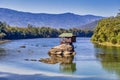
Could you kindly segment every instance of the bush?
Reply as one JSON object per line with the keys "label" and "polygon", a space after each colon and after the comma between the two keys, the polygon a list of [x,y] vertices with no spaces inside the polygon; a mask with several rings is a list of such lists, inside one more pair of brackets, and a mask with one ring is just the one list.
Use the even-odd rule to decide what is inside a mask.
{"label": "bush", "polygon": [[112,44],[116,44],[117,43],[117,39],[113,38],[111,38],[111,42]]}

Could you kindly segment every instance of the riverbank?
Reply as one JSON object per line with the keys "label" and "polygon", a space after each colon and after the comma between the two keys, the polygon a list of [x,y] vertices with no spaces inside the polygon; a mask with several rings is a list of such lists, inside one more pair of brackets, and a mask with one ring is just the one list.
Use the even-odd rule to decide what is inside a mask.
{"label": "riverbank", "polygon": [[104,46],[115,47],[120,47],[120,45],[119,44],[115,44],[108,42],[99,43],[99,42],[92,41],[92,43],[93,43]]}
{"label": "riverbank", "polygon": [[10,41],[11,40],[0,40],[0,44],[2,44]]}

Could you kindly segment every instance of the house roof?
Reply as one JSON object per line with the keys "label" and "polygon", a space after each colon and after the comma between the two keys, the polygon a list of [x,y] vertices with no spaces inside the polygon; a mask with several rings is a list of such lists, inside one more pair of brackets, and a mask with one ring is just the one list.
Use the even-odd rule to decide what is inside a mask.
{"label": "house roof", "polygon": [[71,37],[76,36],[72,34],[74,33],[63,33],[58,36],[60,37]]}

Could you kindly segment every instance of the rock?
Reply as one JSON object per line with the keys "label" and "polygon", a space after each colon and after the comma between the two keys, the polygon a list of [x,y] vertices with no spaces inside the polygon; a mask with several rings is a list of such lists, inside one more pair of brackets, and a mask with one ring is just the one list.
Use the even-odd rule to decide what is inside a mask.
{"label": "rock", "polygon": [[22,52],[19,50],[17,50],[17,52]]}
{"label": "rock", "polygon": [[26,61],[38,61],[35,59],[23,59]]}
{"label": "rock", "polygon": [[35,59],[30,59],[30,61],[38,61]]}
{"label": "rock", "polygon": [[64,55],[64,57],[69,57],[73,55],[71,55]]}
{"label": "rock", "polygon": [[24,59],[25,61],[29,61],[29,59]]}
{"label": "rock", "polygon": [[46,45],[41,45],[44,47],[49,47]]}
{"label": "rock", "polygon": [[41,59],[38,61],[45,63],[51,64],[55,64],[58,63],[57,60],[55,60],[51,58],[47,58],[45,59]]}
{"label": "rock", "polygon": [[72,52],[66,51],[62,54],[66,55],[70,55],[71,53]]}
{"label": "rock", "polygon": [[60,52],[56,52],[57,55],[62,55],[62,54],[61,50]]}
{"label": "rock", "polygon": [[57,55],[58,58],[62,58],[62,56],[61,55]]}
{"label": "rock", "polygon": [[73,52],[72,55],[75,56],[76,54],[76,52]]}
{"label": "rock", "polygon": [[39,45],[37,44],[34,46],[39,47]]}
{"label": "rock", "polygon": [[22,45],[24,46],[20,46],[20,48],[26,48],[26,46]]}
{"label": "rock", "polygon": [[66,57],[64,56],[62,56],[60,58],[60,54],[59,56],[57,55],[53,55],[49,58],[42,58],[38,61],[45,63],[52,64],[60,63],[64,63],[68,64],[72,63],[72,62],[74,58],[75,57],[70,55]]}
{"label": "rock", "polygon": [[66,44],[62,44],[58,46],[56,46],[54,47],[49,50],[48,54],[51,55],[64,55],[62,56],[67,55],[74,55],[76,54],[72,52],[74,52],[74,47],[72,45]]}

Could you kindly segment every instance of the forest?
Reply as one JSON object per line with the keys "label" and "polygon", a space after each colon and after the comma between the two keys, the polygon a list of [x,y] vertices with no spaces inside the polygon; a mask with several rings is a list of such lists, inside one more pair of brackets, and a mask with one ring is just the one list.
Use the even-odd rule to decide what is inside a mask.
{"label": "forest", "polygon": [[58,34],[69,32],[74,34],[78,37],[91,37],[93,35],[93,31],[89,30],[85,29],[87,30],[82,30],[78,28],[66,29],[61,28],[57,29],[48,27],[38,27],[28,24],[28,26],[26,27],[15,27],[11,26],[4,22],[0,22],[0,38],[3,39],[24,39],[39,38],[56,38],[60,35]]}
{"label": "forest", "polygon": [[96,27],[93,35],[91,39],[92,41],[98,43],[102,43],[107,42],[111,44],[116,44],[120,45],[120,16],[115,16],[117,17],[111,17],[103,19],[99,21],[97,27]]}

